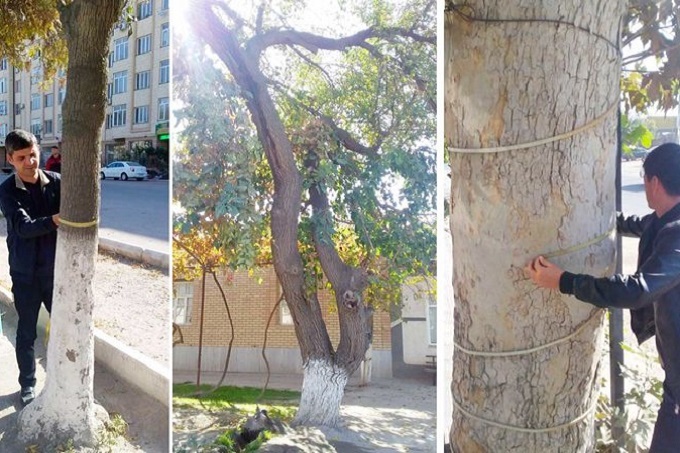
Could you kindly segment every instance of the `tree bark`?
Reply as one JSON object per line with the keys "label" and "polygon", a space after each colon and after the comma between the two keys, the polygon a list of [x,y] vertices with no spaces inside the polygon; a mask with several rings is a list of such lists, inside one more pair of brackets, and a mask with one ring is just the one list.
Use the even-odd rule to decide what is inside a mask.
{"label": "tree bark", "polygon": [[[94,302],[92,283],[97,252],[98,229],[96,223],[92,226],[78,228],[61,223],[58,234],[50,341],[47,356],[47,377],[43,392],[20,413],[20,437],[26,440],[44,437],[48,440],[74,440],[76,444],[93,444],[98,426],[93,395],[94,344],[92,311]],[[124,1],[93,0],[89,1],[76,0],[61,9],[61,19],[65,33],[69,57],[67,76],[69,86],[63,107],[64,129],[63,146],[61,218],[71,222],[86,223],[97,219],[99,210],[99,153],[106,101],[105,92],[107,77],[106,60],[109,38],[113,25],[120,15]]]}
{"label": "tree bark", "polygon": [[[571,271],[603,275],[612,272],[615,248],[612,234],[602,237],[615,226],[615,187],[616,113],[610,108],[618,103],[620,58],[616,49],[625,2],[604,0],[520,3],[495,1],[471,1],[446,13],[445,38],[445,132],[447,144],[453,148],[476,149],[523,144],[569,132],[606,114],[605,119],[573,136],[512,151],[481,153],[454,151],[451,155],[451,229],[453,237],[455,312],[455,343],[471,351],[512,351],[538,347],[579,332],[570,339],[544,349],[508,357],[485,357],[456,348],[454,355],[452,390],[454,409],[450,440],[454,452],[592,451],[593,445],[593,404],[597,396],[594,388],[602,328],[602,313],[588,305],[554,291],[536,289],[521,270],[536,255],[557,252],[554,262]],[[602,239],[584,247],[593,238]]]}
{"label": "tree bark", "polygon": [[342,367],[335,365],[330,358],[327,359],[311,359],[304,364],[303,383],[300,404],[293,424],[300,425],[306,425],[338,427],[340,420],[340,405],[348,379],[350,374]]}
{"label": "tree bark", "polygon": [[[269,92],[266,80],[259,67],[263,44],[255,39],[243,47],[238,43],[236,31],[226,27],[212,9],[214,5],[210,3],[194,9],[195,17],[193,24],[195,33],[208,43],[224,63],[245,95],[246,103],[273,175],[274,189],[271,218],[273,264],[292,317],[303,361],[304,377],[301,400],[294,424],[337,426],[339,419],[339,408],[348,376],[358,368],[368,345],[365,327],[359,321],[366,318],[361,294],[367,283],[363,271],[351,267],[342,262],[330,239],[321,245],[317,241],[317,251],[322,267],[334,290],[338,304],[341,338],[337,353],[333,350],[316,292],[307,287],[302,257],[298,248],[298,225],[302,201],[303,179],[294,157],[292,145]],[[225,9],[229,12],[227,5],[220,6]]]}

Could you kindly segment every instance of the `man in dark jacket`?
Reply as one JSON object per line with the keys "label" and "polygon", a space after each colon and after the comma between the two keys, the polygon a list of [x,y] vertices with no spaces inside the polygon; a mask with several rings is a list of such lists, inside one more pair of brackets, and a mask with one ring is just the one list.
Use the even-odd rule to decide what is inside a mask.
{"label": "man in dark jacket", "polygon": [[18,316],[16,343],[16,356],[19,369],[19,381],[21,388],[21,398],[24,406],[35,398],[34,388],[36,383],[34,346],[39,310],[43,302],[47,310],[51,310],[57,231],[59,223],[60,189],[60,178],[58,174],[39,170],[40,154],[36,137],[27,131],[15,130],[7,135],[5,144],[8,160],[16,172],[0,185],[0,208],[7,222],[7,240],[13,297]]}
{"label": "man in dark jacket", "polygon": [[668,143],[655,148],[648,156],[643,164],[645,192],[649,206],[655,212],[641,218],[636,216],[625,218],[619,214],[617,226],[620,233],[640,237],[639,247],[638,270],[634,275],[617,275],[601,278],[588,275],[566,272],[541,256],[534,259],[526,268],[527,275],[540,287],[559,290],[563,293],[573,295],[580,300],[602,308],[610,307],[631,309],[631,325],[640,343],[656,334],[656,342],[661,362],[666,374],[663,398],[655,426],[650,453],[680,452],[680,145]]}

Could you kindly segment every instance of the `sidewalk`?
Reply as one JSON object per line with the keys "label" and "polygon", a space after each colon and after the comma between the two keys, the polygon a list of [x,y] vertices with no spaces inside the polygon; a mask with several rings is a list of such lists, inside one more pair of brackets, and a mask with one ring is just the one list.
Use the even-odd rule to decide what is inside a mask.
{"label": "sidewalk", "polygon": [[[340,452],[364,453],[403,452],[413,453],[418,452],[429,453],[435,451],[436,416],[436,388],[431,385],[431,377],[426,374],[424,379],[376,379],[367,386],[358,386],[358,379],[352,379],[345,389],[341,412],[346,429],[336,430],[325,433],[331,444]],[[173,423],[175,427],[174,440],[176,446],[195,434],[207,442],[214,440],[218,433],[210,430],[219,415],[205,411],[194,414],[184,409],[174,408]],[[261,388],[265,381],[266,373],[228,373],[223,385],[256,387]],[[271,374],[268,388],[301,391],[302,375]],[[173,374],[174,383],[196,382],[196,372],[178,371]],[[221,372],[205,372],[201,372],[201,383],[215,385],[221,376]]]}
{"label": "sidewalk", "polygon": [[[123,382],[103,366],[95,364],[94,399],[106,408],[109,413],[121,413],[129,426],[128,432],[130,440],[125,450],[121,445],[118,451],[135,451],[153,453],[167,453],[169,449],[168,426],[168,409],[162,404],[140,391]],[[17,424],[18,414],[22,408],[19,395],[18,372],[14,351],[16,314],[0,303],[0,310],[4,311],[2,323],[3,333],[0,337],[0,361],[3,365],[3,371],[0,375],[0,451],[9,451],[16,446]],[[36,342],[37,376],[36,395],[42,391],[45,380],[46,352],[43,332],[39,329]]]}

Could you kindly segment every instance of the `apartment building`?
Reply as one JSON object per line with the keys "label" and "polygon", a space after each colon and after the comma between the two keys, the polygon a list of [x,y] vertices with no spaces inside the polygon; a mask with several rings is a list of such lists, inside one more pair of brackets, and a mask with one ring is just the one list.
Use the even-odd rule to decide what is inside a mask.
{"label": "apartment building", "polygon": [[[102,127],[102,164],[121,158],[135,157],[135,149],[150,146],[168,149],[169,137],[170,50],[169,9],[169,0],[142,0],[135,2],[137,20],[128,26],[124,21],[118,24],[111,36],[108,61],[109,72],[108,77],[106,119]],[[68,88],[65,71],[60,71],[52,82],[43,82],[41,65],[38,58],[34,58],[27,71],[15,67],[5,58],[0,57],[0,137],[4,137],[11,129],[20,128],[30,130],[38,137],[45,160],[49,153],[50,147],[59,143],[63,132],[61,108]],[[0,165],[8,167],[5,159]]]}

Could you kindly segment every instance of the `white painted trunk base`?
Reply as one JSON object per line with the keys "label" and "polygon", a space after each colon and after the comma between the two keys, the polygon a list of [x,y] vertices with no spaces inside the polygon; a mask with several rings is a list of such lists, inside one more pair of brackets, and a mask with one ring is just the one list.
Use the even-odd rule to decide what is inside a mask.
{"label": "white painted trunk base", "polygon": [[309,361],[304,367],[304,376],[301,399],[298,411],[293,423],[295,425],[338,427],[340,423],[340,406],[348,378],[347,371],[324,360],[315,359]]}
{"label": "white painted trunk base", "polygon": [[92,286],[97,245],[96,240],[84,239],[82,233],[74,233],[68,227],[59,230],[55,266],[55,281],[51,320],[51,331],[47,354],[46,382],[42,393],[19,414],[19,435],[22,440],[43,439],[50,441],[73,439],[76,445],[92,445],[95,440],[95,433],[102,424],[101,417],[106,415],[105,410],[95,408],[93,393],[94,353],[93,308],[94,297]]}

